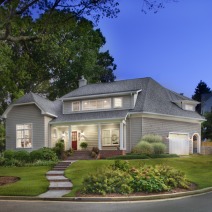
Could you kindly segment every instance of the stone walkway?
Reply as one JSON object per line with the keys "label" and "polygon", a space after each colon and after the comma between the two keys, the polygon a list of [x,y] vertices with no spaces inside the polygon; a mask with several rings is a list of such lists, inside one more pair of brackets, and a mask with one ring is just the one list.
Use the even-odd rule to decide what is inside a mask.
{"label": "stone walkway", "polygon": [[77,160],[66,160],[68,161],[63,161],[58,163],[52,170],[47,172],[46,175],[46,176],[50,183],[48,191],[40,195],[39,196],[39,197],[46,198],[56,198],[61,197],[66,194],[70,192],[73,185],[69,180],[68,178],[64,177],[64,172],[71,164],[72,163],[76,161]]}

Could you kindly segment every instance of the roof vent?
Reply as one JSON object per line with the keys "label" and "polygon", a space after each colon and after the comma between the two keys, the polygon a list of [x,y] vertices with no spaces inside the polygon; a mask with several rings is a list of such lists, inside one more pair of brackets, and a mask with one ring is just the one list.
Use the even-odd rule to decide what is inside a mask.
{"label": "roof vent", "polygon": [[79,87],[81,87],[87,85],[87,80],[85,79],[83,75],[82,75],[80,80],[79,78]]}
{"label": "roof vent", "polygon": [[180,93],[181,96],[184,96],[184,93]]}

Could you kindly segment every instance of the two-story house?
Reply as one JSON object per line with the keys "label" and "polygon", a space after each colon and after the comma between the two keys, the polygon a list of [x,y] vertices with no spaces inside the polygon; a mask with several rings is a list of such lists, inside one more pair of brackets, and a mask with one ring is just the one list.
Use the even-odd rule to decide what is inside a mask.
{"label": "two-story house", "polygon": [[30,151],[36,149],[43,147],[54,147],[56,142],[61,139],[64,139],[66,149],[80,150],[80,142],[87,141],[89,150],[94,146],[99,148],[102,156],[118,154],[124,154],[131,151],[144,134],[158,134],[162,136],[167,145],[169,153],[186,154],[192,153],[195,151],[200,152],[200,145],[201,123],[204,119],[199,114],[195,112],[195,106],[199,103],[165,88],[151,78],[144,78],[118,81],[107,83],[87,84],[87,80],[83,77],[79,82],[79,88],[54,101],[50,101],[34,93],[29,93],[19,99],[8,107],[3,116],[6,120],[6,149],[26,149]]}

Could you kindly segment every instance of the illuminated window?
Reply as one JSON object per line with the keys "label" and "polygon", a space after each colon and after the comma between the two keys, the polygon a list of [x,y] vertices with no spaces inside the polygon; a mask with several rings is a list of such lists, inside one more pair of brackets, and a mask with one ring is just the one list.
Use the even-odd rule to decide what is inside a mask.
{"label": "illuminated window", "polygon": [[111,99],[109,98],[104,99],[91,100],[83,101],[82,104],[82,110],[94,110],[107,109],[111,108]]}
{"label": "illuminated window", "polygon": [[104,129],[106,130],[102,130],[102,145],[105,146],[115,146],[119,145],[119,129]]}
{"label": "illuminated window", "polygon": [[32,124],[19,124],[21,125],[16,125],[16,148],[31,148],[32,146]]}
{"label": "illuminated window", "polygon": [[80,111],[80,102],[78,101],[76,102],[72,102],[72,111]]}
{"label": "illuminated window", "polygon": [[114,108],[121,108],[122,106],[122,98],[114,98]]}
{"label": "illuminated window", "polygon": [[185,110],[194,111],[195,110],[193,105],[185,104]]}

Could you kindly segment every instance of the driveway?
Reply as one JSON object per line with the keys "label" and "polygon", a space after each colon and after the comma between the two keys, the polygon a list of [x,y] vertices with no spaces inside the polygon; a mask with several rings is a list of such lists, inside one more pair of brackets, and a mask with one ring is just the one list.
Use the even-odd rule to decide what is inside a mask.
{"label": "driveway", "polygon": [[12,211],[19,212],[27,211],[34,212],[39,212],[43,211],[48,212],[69,212],[67,211],[76,212],[136,212],[156,212],[154,211],[161,212],[211,212],[212,210],[211,199],[212,201],[212,192],[206,194],[195,196],[183,198],[164,200],[150,201],[128,202],[120,202],[98,203],[88,203],[60,201],[61,202],[45,201],[4,201],[0,201],[0,211],[3,212],[14,212]]}

